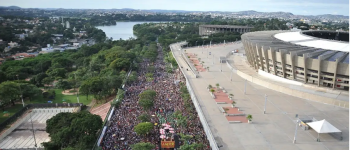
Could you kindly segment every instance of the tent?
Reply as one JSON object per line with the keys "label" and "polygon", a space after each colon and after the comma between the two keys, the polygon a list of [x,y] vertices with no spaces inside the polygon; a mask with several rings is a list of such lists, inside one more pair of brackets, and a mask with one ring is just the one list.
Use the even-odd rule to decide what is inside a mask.
{"label": "tent", "polygon": [[[327,121],[324,119],[325,120],[318,121],[307,123],[310,127],[314,129],[318,134],[317,142],[318,140],[319,142],[319,134],[322,133],[340,133],[342,132]],[[342,140],[342,137],[341,138]]]}

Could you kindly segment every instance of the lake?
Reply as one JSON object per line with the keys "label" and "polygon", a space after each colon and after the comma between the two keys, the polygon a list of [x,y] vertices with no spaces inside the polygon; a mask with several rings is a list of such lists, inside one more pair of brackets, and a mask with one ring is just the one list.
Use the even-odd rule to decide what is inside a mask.
{"label": "lake", "polygon": [[115,40],[119,40],[120,38],[124,40],[126,40],[130,38],[130,37],[137,38],[133,33],[133,26],[137,24],[150,23],[150,22],[154,23],[158,23],[160,22],[145,21],[143,22],[117,22],[117,25],[107,26],[96,26],[96,28],[103,30],[108,38],[112,37],[114,41]]}

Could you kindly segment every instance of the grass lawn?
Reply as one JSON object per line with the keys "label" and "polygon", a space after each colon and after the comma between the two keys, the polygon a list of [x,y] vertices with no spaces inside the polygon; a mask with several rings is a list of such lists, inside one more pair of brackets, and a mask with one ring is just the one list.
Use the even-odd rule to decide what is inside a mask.
{"label": "grass lawn", "polygon": [[[71,103],[78,103],[77,96],[75,95],[63,95],[62,93],[62,89],[54,89],[56,93],[55,99],[51,102],[54,103],[64,103],[62,102]],[[17,104],[14,106],[10,106],[12,107],[5,108],[5,111],[0,110],[1,114],[0,115],[0,123],[4,121],[8,118],[9,118],[14,114],[20,110],[23,106],[22,104]],[[48,103],[49,99],[46,99],[42,97],[36,97],[38,98],[34,98],[31,101],[27,100],[24,101],[25,104],[36,103]],[[92,94],[88,99],[86,99],[86,95],[79,95],[79,102],[84,104],[86,105],[90,104],[93,98]]]}
{"label": "grass lawn", "polygon": [[22,108],[23,108],[23,105],[21,104],[17,104],[14,106],[3,109],[6,111],[2,111],[1,109],[0,113],[1,111],[0,118],[0,123],[1,123],[13,115],[17,112]]}
{"label": "grass lawn", "polygon": [[[55,99],[54,99],[52,103],[64,103],[62,102],[71,103],[77,103],[77,99],[76,95],[63,95],[62,92],[64,90],[60,89],[54,89],[56,93]],[[16,106],[12,106],[4,109],[6,110],[4,112],[1,110],[0,109],[1,114],[0,115],[0,123],[7,119],[20,110],[23,106],[21,103],[19,104],[14,105]],[[24,104],[35,103],[48,103],[49,99],[46,99],[42,97],[36,97],[38,98],[33,98],[33,100],[29,101],[30,100],[25,100]],[[90,94],[87,100],[86,95],[79,95],[79,102],[84,104],[87,105],[92,101],[93,97],[92,94],[90,97]]]}
{"label": "grass lawn", "polygon": [[[71,103],[77,103],[77,99],[76,95],[63,95],[62,92],[64,90],[60,89],[54,89],[56,94],[55,99],[51,102],[54,103],[64,103],[62,102]],[[84,104],[87,105],[92,101],[93,97],[92,95],[89,95],[88,100],[87,97],[84,95],[79,95],[79,102]],[[49,99],[47,99],[40,97],[42,98],[36,98],[33,100],[29,102],[29,100],[25,102],[28,103],[48,103]]]}

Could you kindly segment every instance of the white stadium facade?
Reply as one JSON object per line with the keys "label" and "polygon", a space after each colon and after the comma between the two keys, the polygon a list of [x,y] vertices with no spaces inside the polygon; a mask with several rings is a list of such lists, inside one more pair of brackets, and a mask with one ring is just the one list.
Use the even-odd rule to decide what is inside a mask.
{"label": "white stadium facade", "polygon": [[337,89],[349,90],[349,32],[323,31],[309,31],[263,31],[246,33],[242,35],[242,40],[249,65],[257,70],[261,70],[274,75],[284,78],[305,83],[312,84],[323,87],[327,87]]}

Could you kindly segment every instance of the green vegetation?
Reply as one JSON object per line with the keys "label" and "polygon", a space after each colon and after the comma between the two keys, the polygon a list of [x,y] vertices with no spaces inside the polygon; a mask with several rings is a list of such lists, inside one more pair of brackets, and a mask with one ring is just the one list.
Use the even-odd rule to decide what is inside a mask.
{"label": "green vegetation", "polygon": [[143,92],[139,94],[139,102],[138,100],[139,105],[145,109],[145,110],[149,110],[153,105],[153,102],[156,95],[156,92],[153,90],[147,90],[143,91]]}
{"label": "green vegetation", "polygon": [[137,118],[143,122],[150,122],[151,118],[149,115],[145,113],[145,114],[140,115],[140,116]]}
{"label": "green vegetation", "polygon": [[246,118],[250,121],[252,121],[253,118],[251,114],[248,114]]}
{"label": "green vegetation", "polygon": [[63,148],[76,149],[88,149],[92,147],[95,141],[98,136],[96,133],[100,129],[102,124],[102,120],[100,116],[91,114],[88,112],[83,111],[78,113],[60,113],[46,121],[47,127],[46,125],[46,130],[51,138],[50,142],[44,142],[43,145],[46,149],[59,149]]}
{"label": "green vegetation", "polygon": [[139,135],[145,135],[149,133],[153,128],[153,124],[149,122],[144,122],[140,123],[134,127],[134,131]]}
{"label": "green vegetation", "polygon": [[[77,99],[76,95],[66,95],[62,94],[62,90],[60,89],[54,89],[54,90],[56,94],[55,99],[51,101],[53,102],[51,103],[64,103],[62,102],[71,103],[78,103],[77,100]],[[79,95],[79,102],[84,104],[85,105],[89,105],[93,98],[94,97],[90,96],[88,98],[87,100],[83,95]],[[33,102],[38,103],[47,103],[48,100],[50,100],[51,99],[46,100],[47,99],[36,99],[38,100],[33,100]]]}
{"label": "green vegetation", "polygon": [[148,142],[144,143],[146,142],[141,142],[136,144],[131,145],[132,150],[153,150],[155,147],[156,146]]}
{"label": "green vegetation", "polygon": [[7,119],[12,116],[16,113],[22,108],[23,108],[23,105],[21,104],[15,104],[15,105],[5,109],[5,111],[2,111],[0,117],[0,123],[1,123]]}

